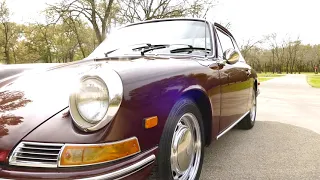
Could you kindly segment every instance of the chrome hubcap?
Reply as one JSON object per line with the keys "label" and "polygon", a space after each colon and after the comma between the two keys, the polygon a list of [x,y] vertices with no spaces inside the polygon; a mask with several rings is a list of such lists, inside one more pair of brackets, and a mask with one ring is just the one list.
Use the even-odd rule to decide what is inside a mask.
{"label": "chrome hubcap", "polygon": [[256,111],[256,97],[255,93],[252,93],[252,107],[250,113],[250,117],[251,121],[255,121]]}
{"label": "chrome hubcap", "polygon": [[173,136],[171,148],[171,167],[173,179],[186,180],[191,180],[195,179],[200,164],[201,150],[201,138],[200,127],[198,121],[194,115],[190,113],[187,113],[182,116],[179,121],[175,129]]}

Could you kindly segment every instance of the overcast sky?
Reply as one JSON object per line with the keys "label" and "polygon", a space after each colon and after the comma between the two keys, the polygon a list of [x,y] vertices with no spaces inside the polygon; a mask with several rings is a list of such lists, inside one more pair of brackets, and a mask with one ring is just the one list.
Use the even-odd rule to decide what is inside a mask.
{"label": "overcast sky", "polygon": [[[303,43],[320,44],[320,26],[319,19],[320,15],[319,10],[320,4],[320,0],[219,0],[218,4],[207,17],[209,19],[213,19],[218,22],[231,23],[231,31],[235,36],[239,44],[245,39],[259,39],[268,34],[277,33],[280,38],[288,36],[292,37],[293,39],[299,36]],[[33,20],[39,20],[43,19],[39,14],[40,11],[45,9],[47,3],[52,3],[60,1],[58,0],[7,0],[7,3],[13,14],[13,20],[17,22],[29,22]]]}

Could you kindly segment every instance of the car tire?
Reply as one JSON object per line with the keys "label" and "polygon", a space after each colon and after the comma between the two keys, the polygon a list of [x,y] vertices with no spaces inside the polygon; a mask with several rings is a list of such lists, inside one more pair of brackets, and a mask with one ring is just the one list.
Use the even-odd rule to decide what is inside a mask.
{"label": "car tire", "polygon": [[153,176],[157,179],[165,180],[182,179],[195,180],[199,179],[201,172],[204,154],[204,127],[201,114],[195,102],[188,98],[182,98],[175,104],[170,113],[166,122],[160,141],[158,154],[155,166],[154,167]]}
{"label": "car tire", "polygon": [[257,104],[257,92],[254,87],[252,95],[251,107],[250,111],[239,123],[239,127],[242,129],[247,130],[252,129],[254,125],[256,120]]}

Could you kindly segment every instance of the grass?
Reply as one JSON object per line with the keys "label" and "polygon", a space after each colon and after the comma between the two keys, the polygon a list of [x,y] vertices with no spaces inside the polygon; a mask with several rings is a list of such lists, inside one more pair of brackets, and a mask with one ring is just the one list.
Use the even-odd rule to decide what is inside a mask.
{"label": "grass", "polygon": [[263,82],[274,78],[279,77],[285,76],[285,74],[279,74],[265,73],[258,73],[258,78],[259,82]]}
{"label": "grass", "polygon": [[308,82],[310,86],[317,88],[320,88],[320,74],[315,75],[317,74],[315,74],[311,75],[311,74],[307,76],[307,82]]}
{"label": "grass", "polygon": [[320,74],[320,73],[316,74],[313,72],[302,72],[299,74],[310,75],[319,76]]}
{"label": "grass", "polygon": [[[300,74],[308,75],[307,76],[307,81],[310,85],[311,86],[316,88],[320,88],[320,74],[316,74],[313,72],[301,72]],[[270,72],[266,72],[268,73],[258,73],[258,78],[259,82],[263,82],[277,77],[281,77],[286,75],[286,73],[282,74],[273,74]],[[297,72],[296,74],[298,74]]]}
{"label": "grass", "polygon": [[258,77],[259,82],[261,82],[269,80],[275,78],[273,77]]}
{"label": "grass", "polygon": [[258,73],[258,77],[281,77],[287,75],[285,74],[279,74],[265,73]]}

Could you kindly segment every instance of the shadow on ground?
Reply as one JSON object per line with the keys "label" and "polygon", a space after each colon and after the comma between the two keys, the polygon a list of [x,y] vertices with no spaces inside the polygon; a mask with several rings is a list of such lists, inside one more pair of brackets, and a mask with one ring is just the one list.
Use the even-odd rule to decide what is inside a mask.
{"label": "shadow on ground", "polygon": [[220,139],[205,149],[205,157],[200,180],[232,179],[293,179],[320,179],[320,135],[310,130],[290,125],[277,122],[261,121],[257,121],[255,127],[251,130],[247,131],[238,129],[234,129],[227,133]]}

